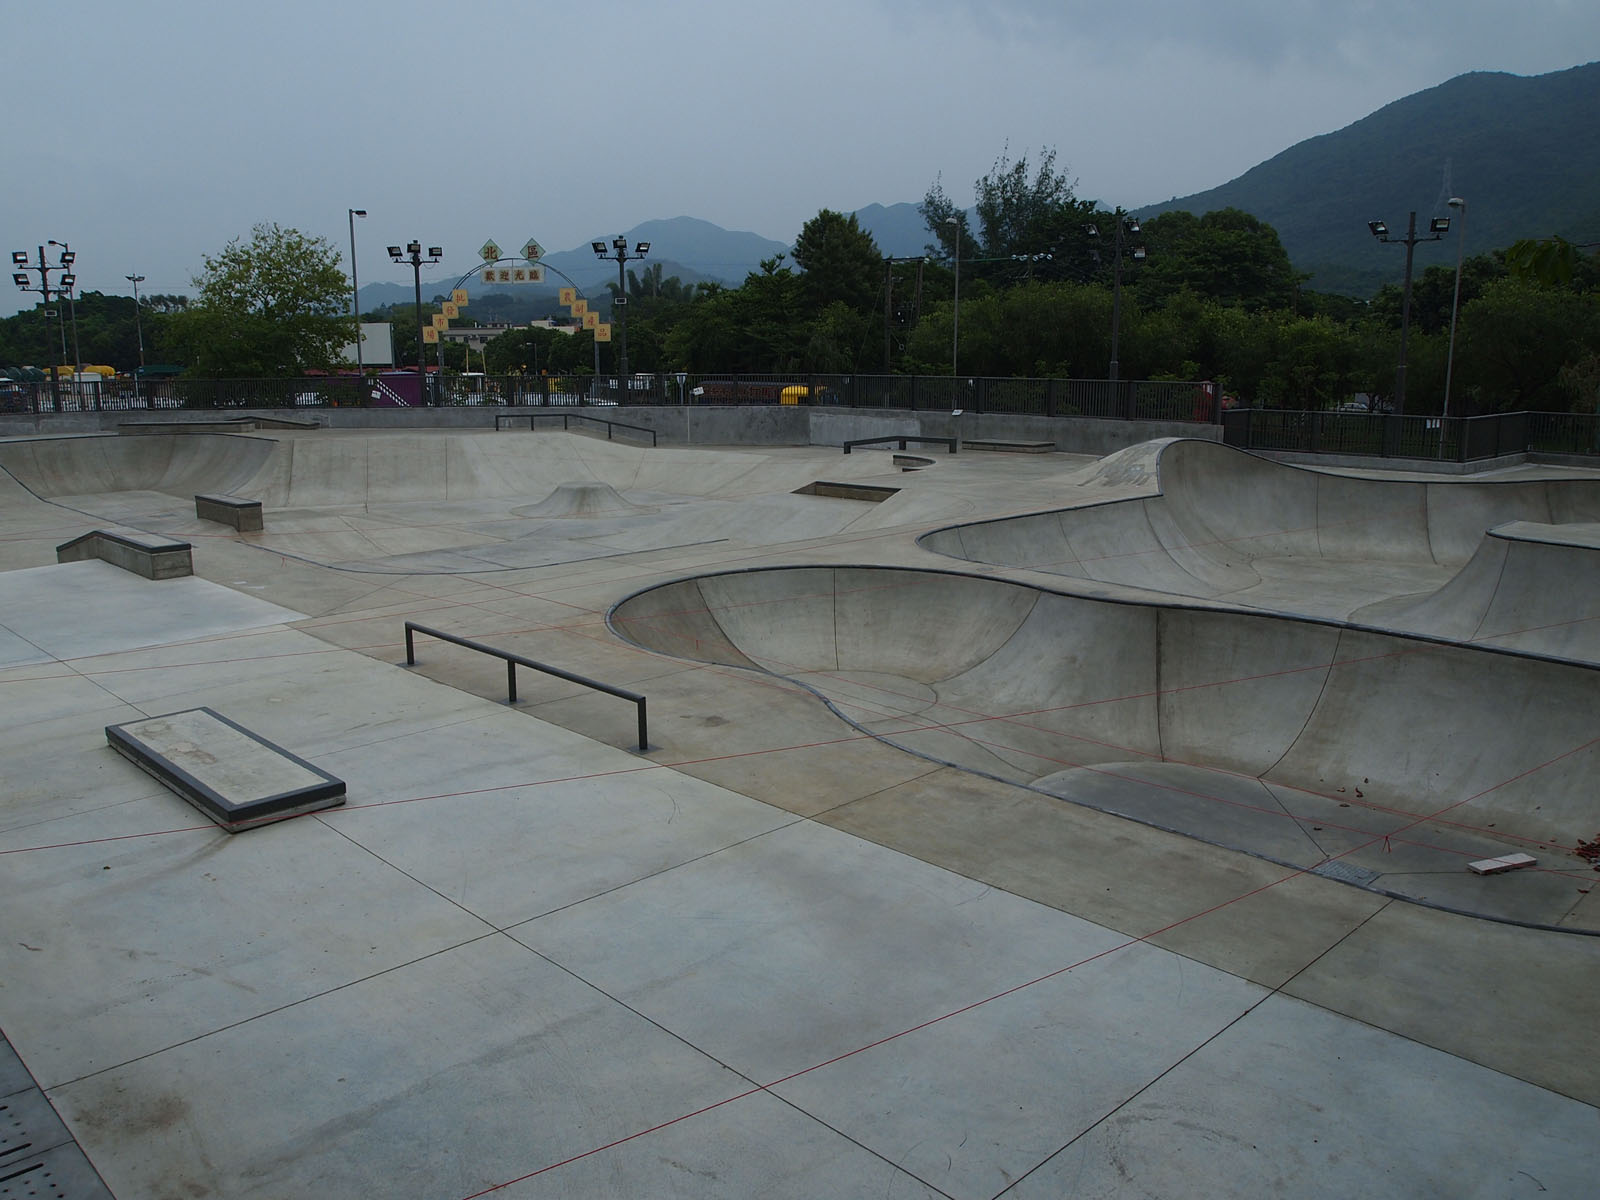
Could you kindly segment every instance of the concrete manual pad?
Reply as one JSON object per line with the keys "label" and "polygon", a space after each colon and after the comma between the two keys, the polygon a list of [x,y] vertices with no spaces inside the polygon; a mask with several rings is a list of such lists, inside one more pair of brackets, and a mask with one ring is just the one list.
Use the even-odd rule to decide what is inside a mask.
{"label": "concrete manual pad", "polygon": [[200,639],[218,634],[297,621],[305,615],[193,576],[161,581],[146,580],[103,562],[88,561],[0,572],[0,667],[60,659],[76,659],[110,652]]}
{"label": "concrete manual pad", "polygon": [[278,820],[344,804],[346,783],[212,710],[204,707],[105,727],[108,741],[120,754],[173,790],[231,834]]}

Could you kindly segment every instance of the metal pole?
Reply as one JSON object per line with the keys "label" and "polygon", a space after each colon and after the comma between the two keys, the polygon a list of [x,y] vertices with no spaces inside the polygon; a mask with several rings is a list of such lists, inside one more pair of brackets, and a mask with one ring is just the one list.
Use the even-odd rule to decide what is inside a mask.
{"label": "metal pole", "polygon": [[1417,242],[1416,231],[1416,214],[1413,210],[1409,215],[1407,236],[1405,240],[1406,254],[1403,295],[1401,336],[1396,381],[1395,416],[1403,416],[1405,409],[1407,354],[1414,249]]}
{"label": "metal pole", "polygon": [[1123,219],[1120,208],[1114,216],[1115,222],[1114,245],[1114,289],[1111,356],[1109,367],[1109,378],[1114,384],[1119,378],[1119,337],[1120,315],[1120,293],[1122,262]]}
{"label": "metal pole", "polygon": [[[134,273],[125,277],[133,284],[135,304],[136,330],[139,355],[139,367],[141,372],[145,365],[144,345],[142,339],[142,319],[140,309],[138,284],[146,278],[141,275]],[[135,396],[136,402],[140,397],[140,371],[135,371]]]}
{"label": "metal pole", "polygon": [[348,209],[348,215],[351,249],[352,303],[352,313],[356,323],[355,339],[357,355],[358,377],[364,377],[364,369],[362,337],[359,307],[359,287],[357,275],[356,247],[354,229],[354,220],[357,215],[366,216],[365,210]]}
{"label": "metal pole", "polygon": [[[619,276],[618,303],[613,306],[619,311],[620,348],[619,353],[619,387],[625,388],[628,375],[627,336],[627,298],[624,265],[627,259],[626,248],[617,250],[617,257]],[[626,402],[626,394],[618,396],[618,403]]]}
{"label": "metal pole", "polygon": [[1447,361],[1447,372],[1440,427],[1439,449],[1438,454],[1442,459],[1445,437],[1445,427],[1449,418],[1453,365],[1453,358],[1464,252],[1465,226],[1468,206],[1463,198],[1455,197],[1448,202],[1449,206],[1458,208],[1461,213],[1461,226],[1458,232],[1458,260],[1456,268]]}
{"label": "metal pole", "polygon": [[417,333],[417,373],[419,384],[419,404],[426,404],[428,400],[426,390],[424,349],[420,291],[420,274],[421,258],[420,243],[414,243],[408,248],[414,270],[415,306]]}

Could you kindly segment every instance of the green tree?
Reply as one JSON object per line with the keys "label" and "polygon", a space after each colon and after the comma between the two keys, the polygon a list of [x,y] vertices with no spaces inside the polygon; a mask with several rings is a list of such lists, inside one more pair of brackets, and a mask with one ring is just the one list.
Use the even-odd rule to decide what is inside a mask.
{"label": "green tree", "polygon": [[975,182],[975,209],[982,233],[983,257],[995,260],[1010,260],[1046,252],[1067,256],[1087,248],[1084,226],[1090,222],[1095,205],[1076,199],[1075,181],[1056,169],[1056,150],[1044,147],[1031,177],[1026,155],[1011,163],[1004,149],[990,172]]}
{"label": "green tree", "polygon": [[846,215],[827,209],[823,209],[804,225],[794,244],[793,259],[804,273],[800,278],[800,293],[803,304],[815,314],[835,303],[841,303],[858,312],[876,311],[883,291],[883,257],[870,233],[862,229],[855,214]]}
{"label": "green tree", "polygon": [[341,348],[355,340],[355,321],[347,315],[348,287],[338,253],[328,242],[273,223],[255,226],[249,243],[234,239],[217,255],[204,257],[205,271],[193,280],[198,294],[193,302],[172,317],[169,338],[191,371],[209,375],[242,377],[292,375],[311,369],[329,369],[339,364]]}
{"label": "green tree", "polygon": [[1147,257],[1134,280],[1142,302],[1157,305],[1184,288],[1217,303],[1240,306],[1252,311],[1292,307],[1300,278],[1293,269],[1275,229],[1250,214],[1231,208],[1206,213],[1202,218],[1181,210],[1161,214],[1143,223],[1140,239],[1147,248]]}

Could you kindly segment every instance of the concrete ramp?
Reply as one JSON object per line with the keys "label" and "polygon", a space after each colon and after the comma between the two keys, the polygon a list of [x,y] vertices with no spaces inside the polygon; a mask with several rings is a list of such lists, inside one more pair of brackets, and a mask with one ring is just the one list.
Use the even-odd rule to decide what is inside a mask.
{"label": "concrete ramp", "polygon": [[197,492],[236,493],[247,489],[275,451],[276,443],[270,439],[232,434],[209,434],[120,436],[104,435],[58,438],[34,438],[0,442],[0,467],[34,494],[45,499],[137,491],[164,492],[187,499]]}
{"label": "concrete ramp", "polygon": [[[1165,440],[1120,451],[1082,473],[1071,482],[1083,506],[939,529],[919,539],[925,548],[963,560],[1023,568],[1130,588],[1227,601],[1256,608],[1341,619],[1381,601],[1436,591],[1473,557],[1486,529],[1509,522],[1563,523],[1600,521],[1600,481],[1572,479],[1504,482],[1371,480],[1285,465],[1215,443],[1190,440]],[[1152,495],[1094,503],[1095,493],[1146,483]]]}
{"label": "concrete ramp", "polygon": [[[624,600],[611,613],[612,628],[636,644],[673,656],[769,672],[802,683],[855,727],[912,753],[1392,895],[1504,920],[1570,928],[1575,873],[1587,879],[1588,864],[1569,852],[1600,825],[1592,774],[1600,765],[1600,669],[1348,628],[1325,622],[1089,599],[983,577],[876,567],[814,567],[724,573],[663,585]],[[1467,871],[1466,862],[1520,850],[1539,857],[1540,869],[1486,880]]]}

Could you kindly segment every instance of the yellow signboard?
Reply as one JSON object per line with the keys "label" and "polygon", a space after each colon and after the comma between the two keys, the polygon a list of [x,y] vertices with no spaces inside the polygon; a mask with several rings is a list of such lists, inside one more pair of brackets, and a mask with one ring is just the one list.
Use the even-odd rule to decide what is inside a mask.
{"label": "yellow signboard", "polygon": [[573,287],[564,287],[558,290],[559,303],[564,306],[571,307],[574,303],[576,299],[576,289]]}
{"label": "yellow signboard", "polygon": [[611,325],[608,323],[598,323],[594,329],[594,340],[597,342],[607,342],[611,341]]}
{"label": "yellow signboard", "polygon": [[448,328],[449,324],[449,320],[448,316],[441,312],[441,313],[432,314],[431,319],[432,327],[436,330],[443,330]]}
{"label": "yellow signboard", "polygon": [[599,314],[596,312],[587,312],[582,315],[582,327],[587,330],[595,330],[599,324]]}
{"label": "yellow signboard", "polygon": [[436,344],[439,340],[439,330],[431,326],[425,326],[422,331],[423,338],[423,342],[429,344]]}
{"label": "yellow signboard", "polygon": [[571,308],[574,315],[582,317],[587,314],[588,310],[586,299],[577,299],[572,303]]}
{"label": "yellow signboard", "polygon": [[441,311],[443,316],[448,320],[458,319],[460,315],[460,306],[452,301],[446,301],[441,304]]}
{"label": "yellow signboard", "polygon": [[451,297],[452,302],[461,307],[467,306],[469,299],[467,290],[462,288],[452,290]]}

